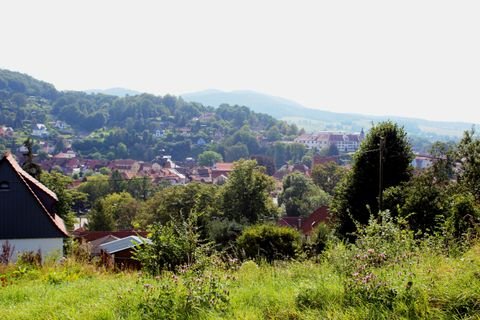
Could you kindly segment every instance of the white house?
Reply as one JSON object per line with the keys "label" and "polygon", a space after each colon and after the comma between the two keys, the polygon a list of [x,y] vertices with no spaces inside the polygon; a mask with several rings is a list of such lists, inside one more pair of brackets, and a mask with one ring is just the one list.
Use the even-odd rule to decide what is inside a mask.
{"label": "white house", "polygon": [[32,136],[41,137],[47,137],[49,134],[48,130],[44,124],[37,124],[33,127]]}

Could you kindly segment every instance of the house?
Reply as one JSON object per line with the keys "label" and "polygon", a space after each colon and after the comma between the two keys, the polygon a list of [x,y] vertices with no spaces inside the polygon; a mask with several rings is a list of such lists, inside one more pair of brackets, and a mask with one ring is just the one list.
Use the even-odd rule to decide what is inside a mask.
{"label": "house", "polygon": [[73,150],[69,150],[66,152],[61,152],[53,156],[53,158],[58,159],[71,159],[76,158],[76,154]]}
{"label": "house", "polygon": [[13,128],[4,126],[0,126],[0,137],[12,137],[14,133],[14,132]]}
{"label": "house", "polygon": [[339,132],[323,132],[312,134],[305,134],[301,135],[293,141],[305,145],[307,149],[315,148],[319,150],[327,148],[333,145],[335,145],[340,152],[355,152],[359,147],[361,142],[364,138],[364,133],[363,128],[360,133],[350,134]]}
{"label": "house", "polygon": [[45,125],[43,124],[35,124],[32,131],[32,136],[41,137],[45,137],[49,136],[49,133]]}
{"label": "house", "polygon": [[226,178],[233,170],[234,164],[232,163],[222,163],[218,162],[220,163],[216,163],[212,169],[211,172],[212,179],[214,179],[222,175],[224,175]]}
{"label": "house", "polygon": [[3,244],[8,241],[13,251],[12,261],[15,261],[19,253],[29,251],[40,252],[43,258],[54,253],[63,254],[63,240],[69,236],[63,221],[56,213],[57,195],[50,190],[37,180],[24,171],[10,153],[6,153],[0,161],[0,243]]}
{"label": "house", "polygon": [[436,159],[436,158],[430,155],[426,155],[416,154],[414,159],[412,161],[412,166],[417,170],[422,170],[426,169],[430,167],[435,163]]}
{"label": "house", "polygon": [[292,165],[286,164],[281,167],[274,173],[273,177],[281,182],[285,176],[294,172],[298,172],[303,174],[304,175],[309,177],[310,176],[310,172],[309,168],[305,165],[300,163],[299,163]]}
{"label": "house", "polygon": [[112,171],[116,170],[120,172],[121,173],[125,172],[129,172],[135,174],[140,170],[141,165],[138,161],[130,159],[122,159],[118,160],[112,160],[108,166]]}
{"label": "house", "polygon": [[165,131],[163,130],[158,129],[156,130],[155,131],[154,135],[156,138],[160,138],[164,136],[165,135]]}
{"label": "house", "polygon": [[302,232],[304,235],[308,236],[316,226],[320,223],[328,223],[330,219],[330,216],[328,208],[329,207],[323,206],[318,208],[307,217],[302,217],[284,216],[276,223],[281,226],[286,226],[295,228]]}

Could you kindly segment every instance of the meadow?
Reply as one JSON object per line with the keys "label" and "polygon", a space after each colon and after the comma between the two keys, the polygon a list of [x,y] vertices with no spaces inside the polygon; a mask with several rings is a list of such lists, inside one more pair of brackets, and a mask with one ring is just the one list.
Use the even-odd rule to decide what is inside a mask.
{"label": "meadow", "polygon": [[234,259],[222,259],[218,256],[205,257],[194,265],[181,267],[175,272],[164,272],[154,277],[138,271],[114,272],[70,256],[61,263],[49,261],[40,266],[21,264],[2,266],[0,270],[0,307],[2,319],[480,319],[480,245],[478,241],[462,252],[447,252],[432,239],[414,243],[397,237],[397,242],[374,241],[366,239],[362,245],[351,246],[340,242],[330,243],[325,251],[318,257],[268,263],[260,261],[238,261]]}

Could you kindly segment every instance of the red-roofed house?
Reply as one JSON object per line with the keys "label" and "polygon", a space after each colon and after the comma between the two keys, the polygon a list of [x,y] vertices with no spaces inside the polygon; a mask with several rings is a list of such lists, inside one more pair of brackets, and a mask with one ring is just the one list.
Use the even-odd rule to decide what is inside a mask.
{"label": "red-roofed house", "polygon": [[211,171],[211,175],[212,179],[214,179],[222,175],[226,177],[228,177],[229,173],[233,171],[234,164],[232,163],[216,163],[212,169]]}
{"label": "red-roofed house", "polygon": [[16,259],[18,253],[27,251],[40,252],[43,258],[54,252],[63,254],[63,240],[69,236],[63,221],[56,213],[56,204],[59,198],[54,193],[22,169],[10,153],[6,153],[0,161],[0,244],[7,242],[11,245],[13,252],[12,260]]}
{"label": "red-roofed house", "polygon": [[278,225],[283,226],[287,226],[295,228],[302,232],[305,235],[309,235],[314,228],[321,222],[328,223],[330,217],[328,207],[322,206],[314,211],[307,217],[300,217],[284,216],[278,221]]}

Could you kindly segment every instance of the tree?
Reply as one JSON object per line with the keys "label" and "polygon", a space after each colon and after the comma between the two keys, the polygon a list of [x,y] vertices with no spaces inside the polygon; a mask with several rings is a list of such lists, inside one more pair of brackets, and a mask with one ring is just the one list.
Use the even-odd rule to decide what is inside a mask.
{"label": "tree", "polygon": [[105,231],[128,229],[133,228],[133,221],[139,209],[139,205],[135,199],[127,192],[120,193],[116,193],[110,194],[105,197],[98,200],[95,204],[89,215],[89,224],[88,226],[90,230]]}
{"label": "tree", "polygon": [[[410,165],[413,155],[404,129],[389,121],[377,124],[370,130],[360,148],[354,156],[352,168],[339,185],[332,204],[332,211],[338,223],[338,230],[340,234],[347,235],[356,230],[354,220],[362,224],[367,224],[371,214],[376,215],[379,210],[379,191],[381,186],[382,192],[387,188],[396,186],[410,179],[411,173]],[[380,180],[380,153],[382,153],[382,176]]]}
{"label": "tree", "polygon": [[337,156],[339,155],[339,151],[336,145],[337,144],[330,144],[327,148],[323,148],[320,152],[320,155],[323,156]]}
{"label": "tree", "polygon": [[323,190],[332,196],[334,193],[334,189],[344,176],[346,174],[347,170],[339,165],[333,161],[328,161],[330,162],[319,164],[314,166],[312,172],[312,176],[313,182]]}
{"label": "tree", "polygon": [[473,129],[470,131],[466,131],[457,148],[457,156],[459,167],[458,182],[462,185],[474,195],[477,201],[480,201],[480,163],[479,159],[480,155],[480,139],[475,136],[475,132]]}
{"label": "tree", "polygon": [[67,229],[71,230],[75,221],[74,207],[83,206],[87,199],[87,195],[84,193],[74,189],[71,189],[70,186],[73,182],[72,178],[65,176],[61,173],[52,171],[51,173],[43,172],[40,177],[40,181],[57,195],[58,201],[56,204],[56,212],[65,222]]}
{"label": "tree", "polygon": [[237,244],[240,250],[245,253],[246,257],[252,259],[259,259],[263,258],[272,263],[275,260],[287,259],[295,257],[300,246],[300,241],[301,237],[299,232],[293,228],[277,226],[272,224],[261,224],[247,227],[237,239]]}
{"label": "tree", "polygon": [[41,168],[38,164],[33,161],[33,141],[29,138],[26,139],[23,144],[27,151],[25,154],[25,161],[22,165],[22,168],[33,177],[37,179],[37,181],[40,177],[42,172]]}
{"label": "tree", "polygon": [[288,216],[307,216],[320,206],[328,205],[330,196],[313,183],[311,179],[298,172],[294,172],[284,177],[283,182],[283,190],[279,197],[279,204],[285,206],[285,211]]}
{"label": "tree", "polygon": [[200,224],[202,228],[211,217],[216,214],[217,209],[216,205],[218,201],[217,196],[217,186],[197,183],[191,183],[184,186],[174,186],[168,187],[156,193],[149,199],[145,203],[138,218],[140,225],[144,227],[154,223],[165,224],[170,221],[177,222],[187,220],[194,212],[197,216],[196,221]]}
{"label": "tree", "polygon": [[223,160],[222,155],[214,151],[203,151],[198,157],[198,161],[199,165],[204,166],[213,166],[215,163],[224,161]]}
{"label": "tree", "polygon": [[99,174],[101,175],[93,175],[88,177],[86,181],[81,184],[78,188],[78,190],[88,195],[88,199],[89,203],[94,203],[98,199],[103,197],[110,193],[111,193],[111,188],[109,182],[109,177],[106,175]]}
{"label": "tree", "polygon": [[264,167],[258,167],[256,160],[240,160],[234,164],[234,170],[230,173],[229,178],[226,183],[222,188],[221,195],[221,210],[224,214],[226,218],[240,222],[256,223],[257,221],[261,220],[274,218],[277,214],[277,210],[269,194],[274,189],[274,179],[266,175]]}
{"label": "tree", "polygon": [[246,145],[245,145],[241,143],[237,143],[237,144],[225,148],[225,157],[226,161],[230,161],[229,162],[238,160],[243,158],[244,159],[248,158],[249,154],[249,150]]}
{"label": "tree", "polygon": [[126,184],[122,176],[118,170],[114,170],[111,175],[109,181],[110,188],[110,192],[119,193],[125,191]]}

